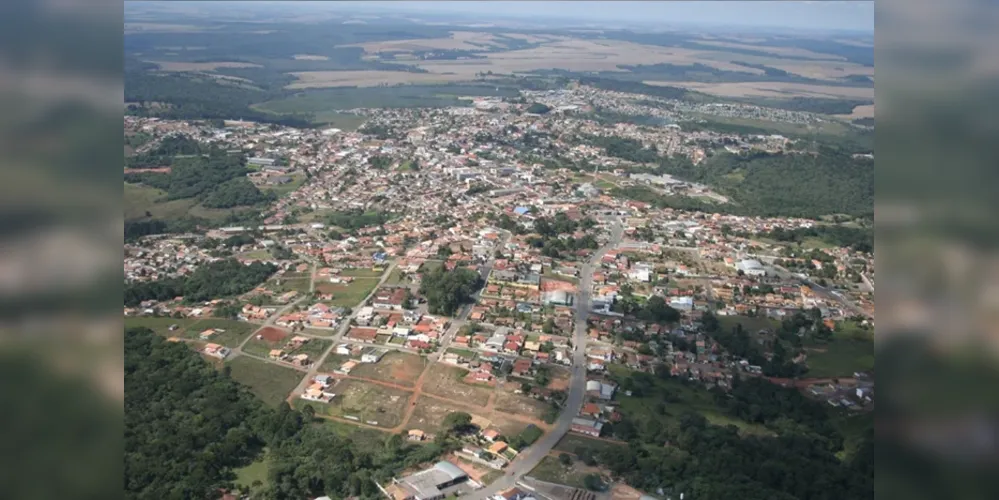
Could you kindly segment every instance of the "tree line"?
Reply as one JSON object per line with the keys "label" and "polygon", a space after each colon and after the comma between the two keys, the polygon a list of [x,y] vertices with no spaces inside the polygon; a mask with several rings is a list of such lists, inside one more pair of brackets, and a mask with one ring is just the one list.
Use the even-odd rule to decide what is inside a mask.
{"label": "tree line", "polygon": [[189,277],[166,278],[154,281],[136,282],[127,282],[124,286],[124,306],[135,307],[146,300],[164,301],[183,296],[187,302],[202,302],[210,299],[234,296],[250,291],[277,271],[277,267],[270,263],[256,262],[245,265],[234,259],[224,259],[199,266]]}

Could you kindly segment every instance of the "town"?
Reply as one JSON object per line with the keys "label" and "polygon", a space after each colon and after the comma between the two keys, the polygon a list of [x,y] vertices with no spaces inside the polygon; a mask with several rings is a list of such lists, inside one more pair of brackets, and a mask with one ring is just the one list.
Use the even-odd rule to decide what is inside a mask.
{"label": "town", "polygon": [[[559,91],[523,91],[519,99],[480,97],[466,107],[352,110],[365,123],[354,131],[331,128],[304,129],[242,121],[188,121],[125,116],[125,134],[145,138],[126,174],[126,190],[165,190],[173,207],[184,196],[173,192],[189,164],[245,170],[233,180],[260,200],[213,220],[191,216],[178,231],[148,230],[164,212],[154,205],[125,241],[125,327],[145,327],[196,350],[273,405],[286,403],[309,417],[367,431],[398,434],[411,443],[450,443],[446,456],[377,485],[382,494],[393,499],[485,498],[606,498],[592,485],[611,481],[606,471],[587,463],[595,448],[624,446],[642,432],[643,412],[660,411],[665,421],[680,418],[680,407],[700,411],[712,424],[736,426],[740,433],[770,434],[772,420],[729,403],[763,387],[779,386],[844,417],[873,411],[873,248],[821,240],[834,224],[827,219],[740,214],[724,191],[648,167],[662,157],[695,168],[714,154],[810,154],[784,136],[692,130],[673,124],[688,115],[757,116],[794,123],[821,122],[820,115],[752,106],[683,104],[578,84]],[[664,119],[662,126],[594,121],[593,110]],[[654,199],[679,200],[669,207]]]}

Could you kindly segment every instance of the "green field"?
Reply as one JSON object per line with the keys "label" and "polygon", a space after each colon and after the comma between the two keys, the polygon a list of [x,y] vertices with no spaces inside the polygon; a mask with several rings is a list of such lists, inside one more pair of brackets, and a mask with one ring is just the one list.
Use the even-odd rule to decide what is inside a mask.
{"label": "green field", "polygon": [[766,317],[734,316],[717,316],[722,329],[725,331],[729,331],[740,323],[746,332],[755,333],[763,329],[775,329],[780,326],[780,322],[774,319]]}
{"label": "green field", "polygon": [[806,376],[819,378],[830,377],[851,377],[854,372],[873,370],[875,362],[874,345],[873,341],[862,341],[843,338],[838,338],[826,344],[809,346],[806,351],[808,355],[807,362],[809,370]]}
{"label": "green field", "polygon": [[183,332],[182,337],[195,340],[200,340],[200,333],[210,328],[225,330],[224,332],[212,335],[206,342],[220,344],[231,348],[236,347],[252,332],[259,328],[258,325],[232,320],[216,319],[203,319],[192,325]]}
{"label": "green field", "polygon": [[[235,481],[236,485],[251,488],[251,491],[256,491],[264,489],[268,486],[268,474],[269,456],[266,448],[256,461],[244,467],[234,470],[236,477]],[[258,487],[253,487],[254,481],[258,481],[262,484]]]}
{"label": "green field", "polygon": [[349,439],[363,446],[383,446],[385,441],[391,434],[384,431],[363,427],[356,426],[345,422],[330,420],[321,420],[317,419],[315,426],[344,438]]}
{"label": "green field", "polygon": [[291,354],[308,354],[310,359],[314,361],[318,360],[325,351],[329,348],[333,341],[316,339],[310,339],[307,343],[303,344],[301,348],[291,351]]}
{"label": "green field", "polygon": [[232,214],[253,210],[250,206],[231,209],[210,209],[202,206],[195,200],[191,198],[172,200],[165,200],[166,193],[158,189],[141,185],[124,183],[123,200],[123,212],[125,220],[142,219],[149,217],[165,220],[174,220],[189,217],[197,217],[207,219],[211,221],[223,221]]}
{"label": "green field", "polygon": [[356,308],[371,292],[375,287],[379,280],[375,278],[358,278],[348,285],[328,283],[317,283],[315,288],[317,292],[324,293],[333,293],[333,299],[327,302],[329,305]]}
{"label": "green field", "polygon": [[[654,376],[655,392],[640,397],[628,396],[619,391],[615,398],[619,402],[621,411],[625,416],[635,416],[641,419],[653,419],[658,420],[669,426],[678,426],[681,414],[691,411],[701,414],[711,423],[717,425],[735,425],[743,435],[773,435],[772,431],[760,424],[749,423],[727,415],[715,402],[710,392],[698,386],[686,385],[676,379],[661,379]],[[621,379],[631,372],[626,367],[612,364],[609,368],[615,379]],[[664,401],[666,393],[677,400],[665,402],[664,414],[657,413],[659,403]]]}
{"label": "green field", "polygon": [[230,367],[231,378],[249,387],[251,391],[269,405],[275,408],[288,397],[291,392],[303,378],[304,374],[298,371],[244,356],[240,356],[233,359],[225,364]]}
{"label": "green field", "polygon": [[380,278],[384,271],[376,271],[369,268],[346,268],[341,271],[342,276],[348,276],[358,278]]}

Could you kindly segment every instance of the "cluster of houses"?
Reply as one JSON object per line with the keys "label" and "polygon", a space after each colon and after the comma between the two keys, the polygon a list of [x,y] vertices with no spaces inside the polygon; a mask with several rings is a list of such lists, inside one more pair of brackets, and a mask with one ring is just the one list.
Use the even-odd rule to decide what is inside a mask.
{"label": "cluster of houses", "polygon": [[312,340],[308,337],[299,335],[295,335],[281,348],[270,349],[267,357],[273,361],[288,363],[296,366],[303,367],[309,366],[314,362],[307,353],[303,353],[295,352],[303,348],[301,347]]}

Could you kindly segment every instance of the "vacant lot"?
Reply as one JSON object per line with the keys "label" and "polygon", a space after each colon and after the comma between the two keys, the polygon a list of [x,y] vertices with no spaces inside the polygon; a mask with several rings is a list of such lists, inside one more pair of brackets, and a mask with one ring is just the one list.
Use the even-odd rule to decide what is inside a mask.
{"label": "vacant lot", "polygon": [[430,368],[424,380],[423,391],[428,393],[471,405],[485,406],[488,402],[492,390],[488,388],[466,384],[461,380],[467,375],[468,371],[460,368],[448,366],[440,363],[435,363]]}
{"label": "vacant lot", "polygon": [[260,65],[242,62],[183,62],[161,61],[148,61],[158,65],[161,71],[176,72],[211,71],[220,68],[242,68],[261,67]]}
{"label": "vacant lot", "polygon": [[267,357],[271,349],[281,348],[285,345],[290,334],[286,331],[273,327],[266,327],[251,338],[243,347],[243,351],[250,354],[263,357]]}
{"label": "vacant lot", "polygon": [[[200,320],[194,319],[182,319],[158,317],[128,317],[124,319],[124,328],[144,327],[148,328],[158,334],[169,337],[183,337],[184,332]],[[176,325],[177,329],[170,331],[170,327]]]}
{"label": "vacant lot", "polygon": [[295,370],[247,357],[243,356],[232,359],[227,364],[231,370],[231,378],[247,386],[268,405],[275,407],[285,400],[291,392],[303,378],[304,374]]}
{"label": "vacant lot", "polygon": [[258,328],[259,326],[248,323],[233,320],[213,319],[204,319],[195,323],[185,330],[182,336],[184,338],[199,340],[201,332],[211,329],[222,330],[212,335],[204,341],[223,345],[229,347],[237,347],[250,333]]}
{"label": "vacant lot", "polygon": [[725,97],[763,97],[776,98],[809,97],[837,99],[857,99],[874,100],[874,87],[851,87],[797,83],[763,82],[707,83],[675,81],[646,81],[645,84],[682,87],[713,95]]}
{"label": "vacant lot", "polygon": [[335,385],[333,390],[336,394],[331,403],[327,404],[299,400],[296,406],[309,402],[316,410],[317,414],[322,414],[347,418],[355,418],[360,422],[382,427],[391,428],[400,424],[411,392],[377,385],[354,380],[342,380]]}
{"label": "vacant lot", "polygon": [[554,449],[557,451],[563,451],[578,455],[580,450],[587,449],[593,452],[617,446],[627,446],[627,442],[622,442],[618,444],[604,440],[592,439],[579,434],[571,433],[567,433],[556,445]]}
{"label": "vacant lot", "polygon": [[467,408],[460,406],[450,404],[444,401],[426,397],[421,397],[417,399],[416,405],[410,418],[407,424],[407,429],[419,429],[429,433],[435,433],[439,431],[444,419],[449,413],[460,412],[470,413],[473,417],[473,422],[481,427],[487,427],[491,422],[481,415],[469,412]]}
{"label": "vacant lot", "polygon": [[540,421],[550,406],[546,403],[527,396],[519,395],[504,391],[499,391],[494,404],[497,411],[539,419]]}
{"label": "vacant lot", "polygon": [[332,294],[334,298],[326,303],[333,306],[356,307],[368,296],[378,283],[378,279],[374,278],[357,278],[351,284],[316,283],[315,288],[317,292],[327,294]]}
{"label": "vacant lot", "polygon": [[426,362],[422,356],[394,351],[386,354],[378,363],[365,363],[360,365],[351,372],[352,376],[372,379],[409,387],[413,387],[419,376],[425,368]]}
{"label": "vacant lot", "polygon": [[544,458],[539,465],[532,470],[529,475],[537,479],[542,481],[565,485],[577,488],[585,488],[583,477],[592,472],[596,472],[595,468],[591,471],[589,467],[577,460],[568,466],[562,465],[557,457],[550,455]]}

